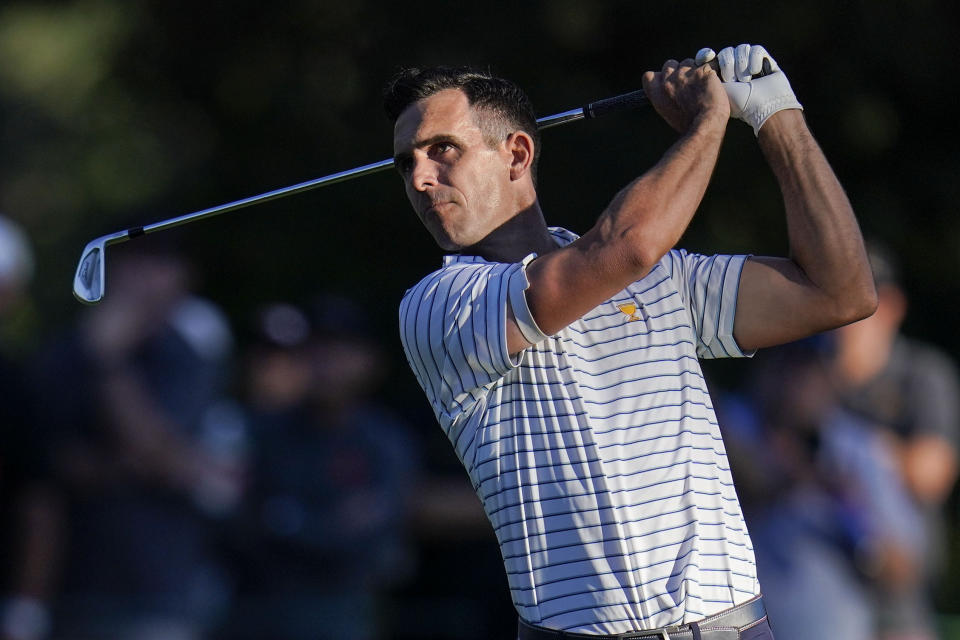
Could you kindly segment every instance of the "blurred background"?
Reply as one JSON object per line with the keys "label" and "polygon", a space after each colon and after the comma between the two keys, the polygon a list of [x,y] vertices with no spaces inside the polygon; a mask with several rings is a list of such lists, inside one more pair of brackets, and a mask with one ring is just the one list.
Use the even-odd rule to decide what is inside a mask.
{"label": "blurred background", "polygon": [[[0,4],[0,476],[5,597],[0,627],[3,638],[215,639],[264,638],[510,638],[516,626],[497,547],[479,505],[405,363],[397,338],[396,309],[405,290],[439,265],[440,253],[410,211],[395,173],[366,177],[110,248],[106,297],[99,307],[83,308],[69,292],[82,247],[92,238],[391,157],[393,130],[380,105],[380,87],[401,64],[483,65],[525,87],[542,116],[637,88],[641,72],[708,47],[762,42],[787,72],[813,130],[841,178],[872,246],[884,311],[873,323],[738,362],[707,363],[707,371],[750,524],[779,639],[790,640],[815,618],[833,638],[960,638],[960,545],[955,481],[958,422],[956,300],[960,291],[960,166],[957,86],[951,64],[960,8],[946,0],[705,3],[549,0],[402,4],[369,0],[205,3],[150,0],[6,0]],[[645,111],[547,131],[538,181],[547,221],[583,233],[619,187],[657,161],[674,136],[654,113]],[[778,191],[747,125],[732,122],[710,190],[682,245],[693,251],[783,254],[787,246]]]}

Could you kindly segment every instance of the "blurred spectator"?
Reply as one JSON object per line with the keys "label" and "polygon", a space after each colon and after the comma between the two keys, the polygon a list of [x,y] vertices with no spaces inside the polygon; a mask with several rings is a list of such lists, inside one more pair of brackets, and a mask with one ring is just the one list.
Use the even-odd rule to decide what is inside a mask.
{"label": "blurred spectator", "polygon": [[935,637],[930,594],[933,582],[946,563],[944,503],[956,481],[958,434],[960,427],[960,385],[954,363],[936,347],[904,337],[899,331],[907,311],[907,297],[899,282],[898,268],[893,255],[878,244],[868,247],[880,299],[878,309],[872,317],[835,331],[837,349],[833,370],[843,405],[869,423],[876,434],[886,440],[894,452],[895,470],[908,490],[914,507],[926,522],[925,547],[927,552],[920,579],[912,583],[876,583],[876,606],[882,638],[922,639]]}
{"label": "blurred spectator", "polygon": [[76,327],[49,347],[40,370],[47,401],[42,410],[55,448],[54,465],[68,496],[69,528],[53,636],[73,640],[192,640],[201,637],[225,602],[227,585],[213,551],[214,520],[232,509],[241,493],[241,461],[229,454],[242,436],[242,425],[221,401],[233,336],[218,308],[191,294],[190,268],[181,256],[145,242],[135,253],[117,251],[109,267],[110,290],[102,303],[82,314]]}
{"label": "blurred spectator", "polygon": [[[26,365],[10,354],[10,345],[0,339],[0,441],[0,550],[3,584],[3,600],[0,609],[0,638],[7,640],[35,640],[45,637],[50,627],[49,601],[53,588],[53,573],[59,548],[59,534],[62,529],[60,500],[50,480],[36,421],[34,395],[27,382]],[[18,224],[0,215],[0,323],[5,330],[7,321],[26,303],[27,288],[33,272],[33,253],[27,237]],[[7,331],[0,331],[0,336],[7,336]]]}
{"label": "blurred spectator", "polygon": [[915,585],[923,546],[922,526],[894,469],[894,453],[888,442],[864,421],[840,408],[823,354],[825,340],[817,338],[760,354],[755,382],[746,397],[723,397],[719,414],[742,501],[745,507],[767,606],[779,640],[832,637],[848,640],[871,640],[876,637],[870,585],[881,584]]}
{"label": "blurred spectator", "polygon": [[7,315],[22,299],[33,274],[34,266],[33,252],[26,234],[19,224],[0,214],[0,314]]}
{"label": "blurred spectator", "polygon": [[405,577],[411,570],[405,519],[417,468],[417,452],[404,425],[372,397],[385,372],[384,358],[365,324],[366,310],[346,300],[327,296],[305,309],[286,304],[271,305],[259,316],[257,344],[252,347],[246,366],[251,417],[252,461],[242,548],[244,556],[240,601],[222,637],[287,640],[316,639],[365,640],[384,637],[378,621],[378,596]]}

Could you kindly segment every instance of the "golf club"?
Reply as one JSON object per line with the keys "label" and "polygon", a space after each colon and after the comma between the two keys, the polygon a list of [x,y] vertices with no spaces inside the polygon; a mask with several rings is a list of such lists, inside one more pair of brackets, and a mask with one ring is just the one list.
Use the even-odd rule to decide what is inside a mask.
{"label": "golf club", "polygon": [[[143,226],[134,227],[99,237],[88,243],[83,252],[74,277],[73,294],[81,303],[94,304],[101,300],[105,292],[105,253],[108,246],[125,242],[131,239],[261,203],[301,193],[316,188],[383,171],[393,166],[393,158],[380,161],[286,187]],[[537,119],[538,128],[542,130],[582,119],[591,119],[614,112],[638,109],[649,104],[642,89],[590,103],[583,107]]]}

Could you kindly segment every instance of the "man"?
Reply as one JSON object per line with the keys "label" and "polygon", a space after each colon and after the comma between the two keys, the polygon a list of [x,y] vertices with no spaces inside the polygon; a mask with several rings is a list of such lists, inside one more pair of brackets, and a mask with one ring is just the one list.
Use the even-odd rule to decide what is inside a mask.
{"label": "man", "polygon": [[[927,639],[936,638],[931,592],[946,563],[947,550],[943,509],[956,481],[958,468],[958,429],[960,425],[960,383],[954,362],[937,347],[906,336],[900,331],[910,305],[893,254],[877,243],[867,246],[878,293],[878,309],[869,319],[846,326],[834,333],[836,349],[833,365],[834,383],[844,408],[868,422],[877,438],[884,440],[894,453],[894,475],[909,496],[908,517],[921,519],[921,534],[915,537],[912,553],[877,564],[871,576],[879,638],[900,638]],[[893,530],[907,518],[897,518],[886,525]]]}
{"label": "man", "polygon": [[213,545],[219,520],[237,508],[244,462],[230,450],[231,443],[242,442],[243,430],[225,396],[227,366],[233,345],[232,331],[219,308],[194,294],[191,265],[179,252],[157,244],[115,257],[107,274],[113,288],[111,296],[79,317],[77,323],[48,344],[40,361],[38,386],[58,402],[45,402],[40,409],[39,422],[46,432],[54,472],[66,488],[66,506],[70,527],[58,572],[53,638],[110,638],[114,640],[142,640],[159,637],[198,640],[211,628],[228,595],[225,568]]}
{"label": "man", "polygon": [[238,594],[222,637],[237,640],[367,640],[386,637],[375,610],[390,588],[402,583],[409,555],[405,515],[416,474],[417,458],[405,425],[373,398],[385,372],[379,345],[363,321],[363,308],[349,299],[324,294],[307,306],[272,304],[258,315],[255,339],[247,358],[251,451],[242,516],[233,528],[238,555]]}
{"label": "man", "polygon": [[[406,70],[385,92],[385,106],[395,121],[395,160],[414,210],[448,256],[444,266],[406,293],[400,309],[401,334],[408,360],[470,477],[498,537],[523,638],[601,637],[634,632],[653,638],[771,638],[762,605],[750,541],[732,483],[721,437],[697,357],[737,356],[866,317],[875,309],[875,293],[860,233],[848,201],[806,125],[786,78],[762,47],[743,45],[721,51],[717,60],[727,86],[709,66],[671,60],[643,76],[643,87],[655,109],[681,135],[660,161],[616,195],[593,228],[581,237],[546,226],[534,184],[538,136],[529,100],[511,83],[473,72],[444,69]],[[792,258],[694,255],[672,250],[695,212],[708,184],[731,112],[751,124],[783,191]]]}

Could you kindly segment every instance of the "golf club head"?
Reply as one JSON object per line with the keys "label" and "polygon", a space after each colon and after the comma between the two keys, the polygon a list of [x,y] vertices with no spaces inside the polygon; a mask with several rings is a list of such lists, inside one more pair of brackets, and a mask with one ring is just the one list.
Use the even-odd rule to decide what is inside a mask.
{"label": "golf club head", "polygon": [[117,242],[122,242],[128,239],[127,231],[100,237],[88,243],[83,252],[75,274],[73,286],[73,295],[81,302],[87,304],[95,304],[102,300],[105,290],[105,255],[106,247]]}
{"label": "golf club head", "polygon": [[81,302],[87,304],[94,304],[100,301],[103,296],[105,280],[104,257],[106,246],[104,239],[99,238],[90,242],[84,250],[76,271],[73,286],[73,294]]}

